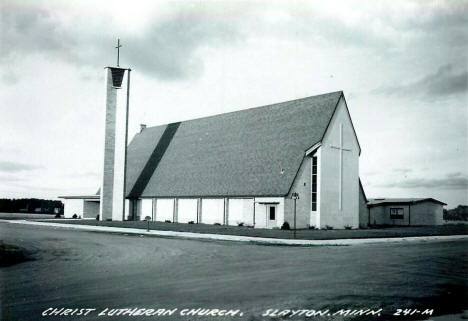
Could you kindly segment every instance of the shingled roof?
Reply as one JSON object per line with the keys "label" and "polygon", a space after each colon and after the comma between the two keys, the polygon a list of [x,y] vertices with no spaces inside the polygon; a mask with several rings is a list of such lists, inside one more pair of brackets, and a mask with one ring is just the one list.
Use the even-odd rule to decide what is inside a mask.
{"label": "shingled roof", "polygon": [[302,162],[306,150],[322,140],[342,93],[341,91],[276,104],[171,124],[146,128],[135,136],[128,147],[128,159],[126,189],[128,197],[193,197],[226,196],[280,196],[287,195]]}

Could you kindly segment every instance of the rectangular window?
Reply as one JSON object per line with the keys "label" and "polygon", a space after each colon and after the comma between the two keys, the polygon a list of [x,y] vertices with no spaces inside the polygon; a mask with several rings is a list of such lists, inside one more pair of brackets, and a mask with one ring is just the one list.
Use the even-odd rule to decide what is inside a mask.
{"label": "rectangular window", "polygon": [[312,159],[312,185],[311,210],[313,211],[317,211],[317,156],[313,156]]}
{"label": "rectangular window", "polygon": [[276,218],[276,212],[275,214],[276,207],[274,206],[270,206],[269,209],[269,216],[270,220],[275,220]]}
{"label": "rectangular window", "polygon": [[402,208],[390,208],[390,218],[393,219],[403,219],[404,217],[404,209]]}

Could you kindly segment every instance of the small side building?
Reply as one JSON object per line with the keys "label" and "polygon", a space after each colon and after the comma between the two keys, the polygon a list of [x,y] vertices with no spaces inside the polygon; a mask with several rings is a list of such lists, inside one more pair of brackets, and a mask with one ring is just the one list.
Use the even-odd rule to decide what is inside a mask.
{"label": "small side building", "polygon": [[368,200],[369,220],[370,225],[412,225],[416,226],[425,225],[443,225],[443,208],[446,204],[438,200],[431,198],[377,198]]}
{"label": "small side building", "polygon": [[92,219],[96,219],[96,216],[99,215],[100,195],[95,195],[68,196],[60,196],[58,197],[64,199],[65,206],[64,207],[64,218],[74,218],[75,214],[77,216],[75,218]]}

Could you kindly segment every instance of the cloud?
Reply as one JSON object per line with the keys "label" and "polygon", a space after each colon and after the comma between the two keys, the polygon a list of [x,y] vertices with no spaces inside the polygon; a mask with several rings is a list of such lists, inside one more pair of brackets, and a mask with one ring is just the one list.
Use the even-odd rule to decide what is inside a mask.
{"label": "cloud", "polygon": [[12,182],[15,183],[19,181],[24,181],[25,179],[20,177],[16,177],[11,175],[4,175],[0,174],[0,182],[3,183],[8,183]]}
{"label": "cloud", "polygon": [[405,175],[412,172],[413,170],[409,168],[397,168],[392,171],[398,174],[401,174]]}
{"label": "cloud", "polygon": [[466,66],[460,66],[456,68],[451,64],[447,64],[438,68],[436,72],[427,75],[419,80],[405,84],[396,86],[390,86],[376,89],[371,92],[375,94],[393,96],[422,96],[427,99],[453,95],[467,92],[468,86],[468,72]]}
{"label": "cloud", "polygon": [[144,31],[140,37],[128,38],[125,53],[129,57],[125,60],[132,61],[132,65],[141,72],[151,75],[156,75],[160,78],[170,80],[184,78],[199,74],[203,66],[202,60],[196,54],[198,49],[205,46],[217,46],[234,43],[239,40],[241,36],[235,25],[226,20],[203,13],[190,12],[192,13],[176,15],[154,23]]}
{"label": "cloud", "polygon": [[25,54],[44,53],[64,53],[68,52],[70,47],[74,45],[74,41],[67,32],[61,28],[59,20],[48,11],[42,8],[38,7],[17,6],[13,4],[4,3],[0,8],[0,18],[1,30],[0,37],[2,44],[2,50],[0,53],[0,61],[9,61]]}
{"label": "cloud", "polygon": [[17,162],[5,161],[1,161],[0,159],[0,171],[3,172],[10,172],[10,173],[26,171],[30,171],[42,168],[42,166],[33,165],[31,164],[26,164]]}
{"label": "cloud", "polygon": [[[203,60],[197,56],[198,49],[208,46],[220,46],[233,44],[242,38],[235,18],[219,14],[214,10],[199,10],[195,7],[187,10],[177,9],[172,13],[164,16],[138,32],[125,31],[120,34],[123,44],[121,59],[121,64],[131,60],[131,66],[138,71],[157,78],[168,80],[177,80],[199,75],[203,69]],[[0,54],[0,63],[11,65],[16,61],[26,56],[41,55],[52,61],[59,60],[79,66],[101,67],[115,62],[108,59],[115,54],[111,47],[116,39],[113,33],[118,29],[112,19],[103,17],[100,22],[90,22],[88,26],[72,16],[62,19],[58,13],[36,6],[18,6],[14,4],[2,4],[0,8],[0,39],[2,43]],[[10,70],[0,78],[6,83],[17,81],[13,72]],[[68,20],[66,25],[62,20]]]}
{"label": "cloud", "polygon": [[418,188],[440,189],[449,190],[468,190],[468,177],[460,172],[447,174],[445,178],[417,178],[405,180],[399,182],[375,185],[379,187],[400,188],[409,188],[407,189]]}

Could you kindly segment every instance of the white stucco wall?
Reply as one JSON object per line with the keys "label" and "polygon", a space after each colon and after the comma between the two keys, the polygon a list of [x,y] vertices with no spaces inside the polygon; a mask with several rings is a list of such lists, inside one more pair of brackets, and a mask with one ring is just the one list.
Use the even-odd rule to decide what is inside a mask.
{"label": "white stucco wall", "polygon": [[83,213],[82,218],[89,219],[96,219],[97,215],[99,215],[100,202],[98,201],[83,200]]}
{"label": "white stucco wall", "polygon": [[141,199],[141,210],[139,216],[140,216],[139,219],[144,221],[147,216],[151,217],[151,219],[152,221],[154,217],[153,212],[153,199],[149,199],[145,198],[146,199]]}
{"label": "white stucco wall", "polygon": [[157,221],[161,221],[163,222],[167,220],[173,222],[174,203],[174,199],[156,199],[156,207],[155,220]]}
{"label": "white stucco wall", "polygon": [[[276,228],[274,227],[280,228],[284,221],[284,197],[261,197],[259,198],[255,198],[255,227],[258,228]],[[269,204],[261,204],[263,203],[279,203],[275,205],[277,209],[276,216],[276,222],[271,222],[268,217],[267,208]]]}
{"label": "white stucco wall", "polygon": [[187,223],[191,221],[192,221],[197,224],[198,206],[198,200],[196,199],[179,199],[178,202],[178,222],[181,223]]}
{"label": "white stucco wall", "polygon": [[211,224],[218,223],[222,225],[224,222],[224,199],[215,199],[203,198],[201,206],[201,222],[207,224]]}
{"label": "white stucco wall", "polygon": [[247,198],[243,199],[237,198],[230,198],[228,204],[229,210],[228,221],[228,225],[233,225],[237,226],[240,222],[244,223],[244,226],[253,226],[254,204],[254,198]]}
{"label": "white stucco wall", "polygon": [[[316,212],[311,212],[311,195],[312,181],[311,177],[312,161],[312,157],[305,157],[297,174],[296,178],[288,195],[284,200],[284,220],[289,223],[290,228],[294,228],[294,201],[292,198],[292,193],[298,193],[300,198],[296,200],[296,228],[307,228],[310,224],[311,221],[315,222],[316,217],[311,219],[311,214]],[[311,225],[315,225],[315,223]]]}
{"label": "white stucco wall", "polygon": [[64,202],[64,218],[72,218],[75,213],[78,217],[83,217],[83,213],[84,201],[83,199],[65,199]]}
{"label": "white stucco wall", "polygon": [[[344,99],[342,98],[339,103],[322,142],[320,149],[319,176],[320,183],[319,188],[320,227],[323,228],[326,224],[335,228],[343,228],[350,225],[356,229],[359,225],[359,146],[353,131],[352,124],[347,112]],[[343,166],[342,209],[339,208],[340,172],[340,151],[330,146],[340,146],[340,124],[342,124],[343,147],[352,151],[343,151]]]}

